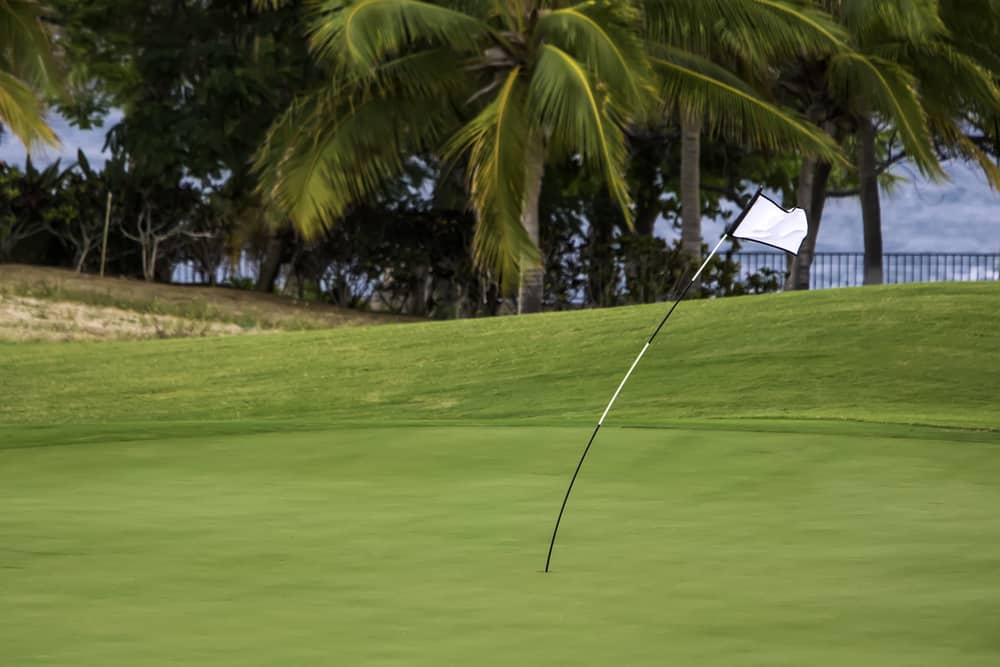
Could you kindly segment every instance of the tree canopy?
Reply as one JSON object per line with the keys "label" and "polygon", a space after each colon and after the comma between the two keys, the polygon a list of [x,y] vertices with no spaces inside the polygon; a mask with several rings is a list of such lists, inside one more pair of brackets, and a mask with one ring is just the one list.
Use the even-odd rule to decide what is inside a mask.
{"label": "tree canopy", "polygon": [[[454,316],[497,312],[493,304],[512,301],[520,311],[661,299],[701,247],[701,218],[724,216],[760,183],[809,210],[810,233],[785,287],[805,287],[825,199],[834,190],[862,198],[867,255],[881,259],[880,187],[893,183],[892,166],[905,159],[930,178],[943,178],[946,159],[975,162],[995,185],[1000,183],[997,152],[1000,5],[994,0],[961,3],[948,0],[626,0],[254,0],[0,0],[0,126],[30,146],[57,141],[44,120],[51,107],[82,128],[100,125],[112,109],[118,119],[107,129],[108,167],[94,170],[82,156],[64,163],[38,217],[0,213],[11,224],[1,233],[5,258],[31,257],[91,270],[94,215],[108,191],[114,191],[112,257],[122,272],[168,281],[177,264],[188,262],[216,281],[219,267],[241,256],[258,263],[259,289],[296,283],[298,291],[354,304]],[[10,207],[23,205],[42,171],[30,165],[5,171]],[[709,272],[703,294],[724,294],[749,289],[725,260]],[[682,226],[681,248],[663,231]],[[781,281],[757,276],[757,286]]]}

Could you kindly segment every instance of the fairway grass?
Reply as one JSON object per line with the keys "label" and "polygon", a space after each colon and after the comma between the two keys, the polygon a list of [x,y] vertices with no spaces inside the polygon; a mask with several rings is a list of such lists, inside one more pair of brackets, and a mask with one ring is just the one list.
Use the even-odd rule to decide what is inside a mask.
{"label": "fairway grass", "polygon": [[763,665],[992,666],[1000,663],[1000,357],[1000,285],[907,286],[685,303],[648,353],[601,432],[571,497],[549,573],[542,573],[553,521],[573,467],[607,399],[658,318],[663,306],[463,322],[417,324],[239,338],[96,344],[0,344],[0,665],[121,666],[128,665]]}

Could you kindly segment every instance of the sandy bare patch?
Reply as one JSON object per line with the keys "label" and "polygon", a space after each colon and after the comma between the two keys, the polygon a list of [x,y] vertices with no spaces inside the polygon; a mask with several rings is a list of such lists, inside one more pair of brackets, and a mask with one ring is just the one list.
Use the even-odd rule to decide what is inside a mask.
{"label": "sandy bare patch", "polygon": [[[197,320],[237,321],[248,326],[256,325],[262,328],[293,329],[359,326],[414,321],[418,318],[363,312],[320,303],[301,301],[288,297],[220,287],[199,287],[150,283],[140,280],[79,274],[67,269],[13,264],[0,264],[0,293],[65,301],[95,302],[93,296],[117,302],[99,305],[124,307],[141,312],[184,309],[208,311]],[[49,296],[43,292],[56,290],[62,293]],[[188,312],[172,312],[183,318]]]}
{"label": "sandy bare patch", "polygon": [[113,307],[94,306],[79,303],[13,296],[0,294],[0,341],[82,341],[140,339],[228,335],[260,331],[256,329],[245,329],[233,324],[195,320],[165,315],[145,314]]}

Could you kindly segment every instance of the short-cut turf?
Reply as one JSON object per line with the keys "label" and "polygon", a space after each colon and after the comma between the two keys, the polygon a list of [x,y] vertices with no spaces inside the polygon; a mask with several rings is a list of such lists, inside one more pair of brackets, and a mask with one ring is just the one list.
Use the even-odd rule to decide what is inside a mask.
{"label": "short-cut turf", "polygon": [[526,664],[996,665],[1000,658],[1000,387],[1000,285],[990,284],[885,288],[685,303],[646,357],[595,445],[567,511],[550,575],[541,572],[554,516],[576,459],[609,395],[662,311],[662,306],[530,317],[212,340],[0,346],[0,663],[14,665],[373,665]]}

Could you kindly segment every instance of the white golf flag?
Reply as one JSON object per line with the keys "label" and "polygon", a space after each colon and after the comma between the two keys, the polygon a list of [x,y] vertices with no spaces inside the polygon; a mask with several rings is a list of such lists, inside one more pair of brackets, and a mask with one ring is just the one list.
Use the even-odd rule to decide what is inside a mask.
{"label": "white golf flag", "polygon": [[795,255],[807,233],[807,219],[805,211],[799,208],[787,210],[765,196],[758,192],[748,206],[734,224],[729,236],[736,238],[754,241],[780,249]]}

